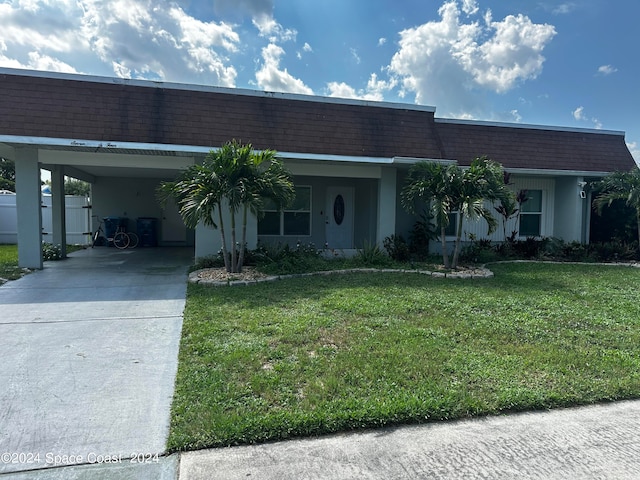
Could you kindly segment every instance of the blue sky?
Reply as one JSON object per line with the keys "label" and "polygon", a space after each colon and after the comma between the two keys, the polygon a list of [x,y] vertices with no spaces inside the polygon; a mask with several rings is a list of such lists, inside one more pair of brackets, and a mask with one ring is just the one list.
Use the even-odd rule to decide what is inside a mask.
{"label": "blue sky", "polygon": [[640,162],[640,58],[637,51],[640,44],[640,2],[601,0],[554,1],[548,0],[185,0],[0,0],[0,66],[132,78],[420,104],[435,106],[437,117],[552,125],[626,131],[626,141],[636,160]]}

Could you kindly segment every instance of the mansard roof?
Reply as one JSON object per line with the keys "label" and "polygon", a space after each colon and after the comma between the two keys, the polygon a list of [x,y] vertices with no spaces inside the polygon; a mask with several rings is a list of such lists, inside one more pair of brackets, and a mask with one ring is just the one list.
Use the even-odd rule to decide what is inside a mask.
{"label": "mansard roof", "polygon": [[217,147],[231,139],[252,143],[255,149],[270,148],[280,152],[375,159],[411,158],[452,160],[466,166],[474,157],[486,155],[509,169],[590,172],[598,173],[631,169],[635,163],[626,145],[623,132],[467,121],[435,118],[435,108],[406,104],[339,99],[246,90],[7,69],[0,69],[0,135],[19,138],[43,138],[204,147]]}

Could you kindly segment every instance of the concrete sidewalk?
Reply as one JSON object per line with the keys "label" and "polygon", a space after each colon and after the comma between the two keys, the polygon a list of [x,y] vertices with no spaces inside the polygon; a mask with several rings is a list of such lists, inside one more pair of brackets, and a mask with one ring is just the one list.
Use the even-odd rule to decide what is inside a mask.
{"label": "concrete sidewalk", "polygon": [[252,446],[246,446],[186,453],[180,457],[179,480],[292,479],[514,479],[640,479],[640,401],[628,401],[603,405],[492,417],[481,419],[411,426]]}
{"label": "concrete sidewalk", "polygon": [[193,257],[192,249],[152,249],[120,250],[102,247],[72,253],[69,259],[58,262],[45,262],[45,268],[0,287],[0,386],[0,474],[21,471],[97,462],[137,454],[161,454],[165,450],[185,300],[187,268]]}

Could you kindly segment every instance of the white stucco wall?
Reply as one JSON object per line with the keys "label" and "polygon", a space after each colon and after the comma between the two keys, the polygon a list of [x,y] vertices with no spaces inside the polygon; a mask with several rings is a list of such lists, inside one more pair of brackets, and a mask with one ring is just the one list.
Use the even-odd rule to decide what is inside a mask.
{"label": "white stucco wall", "polygon": [[[222,249],[222,240],[220,228],[216,229],[201,224],[196,228],[195,235],[195,258],[200,258],[217,254]],[[255,249],[257,245],[257,220],[255,216],[249,213],[247,221],[247,235],[246,233],[247,247],[250,249]],[[231,250],[231,217],[227,208],[223,208],[223,218],[227,248]],[[236,242],[240,243],[242,236],[242,215],[239,211],[236,218]],[[220,225],[216,215],[216,224]]]}
{"label": "white stucco wall", "polygon": [[554,236],[562,239],[568,242],[573,241],[582,241],[584,236],[583,233],[585,219],[584,210],[584,205],[588,200],[580,197],[581,188],[578,182],[583,180],[582,177],[564,177],[556,179],[555,206]]}

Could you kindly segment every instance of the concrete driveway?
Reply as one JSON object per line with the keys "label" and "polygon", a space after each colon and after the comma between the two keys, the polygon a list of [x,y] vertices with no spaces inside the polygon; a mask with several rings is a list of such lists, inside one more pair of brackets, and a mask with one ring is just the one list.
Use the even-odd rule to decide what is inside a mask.
{"label": "concrete driveway", "polygon": [[75,464],[88,464],[140,454],[151,455],[162,453],[166,445],[185,298],[187,268],[193,258],[193,250],[180,248],[120,250],[103,247],[71,253],[68,260],[45,263],[45,268],[0,287],[0,451],[0,474]]}

